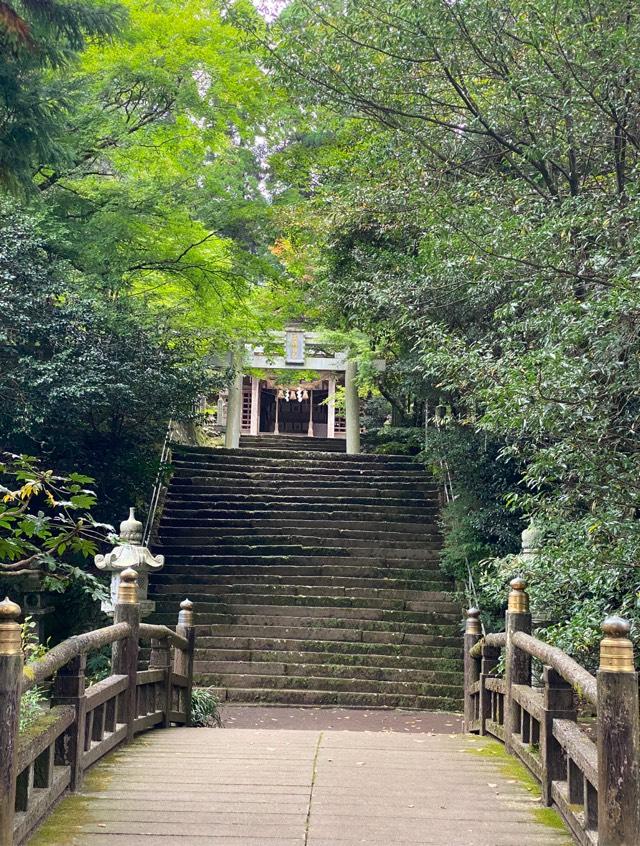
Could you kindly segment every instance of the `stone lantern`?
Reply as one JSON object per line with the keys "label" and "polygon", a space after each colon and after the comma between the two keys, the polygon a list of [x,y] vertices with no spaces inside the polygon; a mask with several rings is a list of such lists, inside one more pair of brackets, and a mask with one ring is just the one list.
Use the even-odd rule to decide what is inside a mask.
{"label": "stone lantern", "polygon": [[135,518],[135,510],[131,507],[128,519],[121,522],[119,536],[121,542],[105,555],[96,555],[94,560],[97,568],[111,573],[110,599],[101,603],[102,610],[112,616],[117,595],[121,572],[129,568],[134,569],[138,576],[138,592],[141,617],[148,617],[155,609],[155,603],[147,598],[148,588],[148,574],[161,569],[164,565],[164,555],[153,556],[149,549],[142,544],[143,534],[143,524]]}
{"label": "stone lantern", "polygon": [[520,557],[525,563],[529,563],[535,558],[539,551],[542,533],[538,527],[532,521],[526,529],[521,534],[521,548]]}

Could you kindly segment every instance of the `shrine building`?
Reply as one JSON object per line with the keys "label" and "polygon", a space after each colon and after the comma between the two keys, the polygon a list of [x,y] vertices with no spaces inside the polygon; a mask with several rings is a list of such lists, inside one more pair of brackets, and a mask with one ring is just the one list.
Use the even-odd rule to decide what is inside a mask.
{"label": "shrine building", "polygon": [[[226,430],[225,445],[232,448],[238,447],[241,435],[279,435],[346,440],[346,453],[360,452],[360,414],[355,362],[349,360],[345,351],[328,351],[319,333],[292,326],[275,337],[268,347],[246,344],[245,349],[232,357],[235,378],[228,391],[220,396],[218,408],[218,421]],[[343,401],[336,402],[336,393],[344,396]],[[379,369],[384,369],[384,362],[376,362]]]}

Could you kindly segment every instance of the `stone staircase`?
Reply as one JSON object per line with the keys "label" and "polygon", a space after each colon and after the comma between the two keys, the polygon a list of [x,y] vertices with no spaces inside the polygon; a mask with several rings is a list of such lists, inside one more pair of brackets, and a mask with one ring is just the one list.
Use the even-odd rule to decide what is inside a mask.
{"label": "stone staircase", "polygon": [[217,687],[223,699],[231,702],[411,708],[459,710],[462,693],[460,610],[451,593],[452,584],[438,566],[437,491],[424,470],[407,457],[340,454],[345,442],[282,436],[242,439],[240,450],[175,447],[173,461],[175,470],[168,489],[154,550],[167,556],[164,570],[151,576],[150,592],[158,604],[154,621],[172,623],[177,603],[187,595],[195,602],[198,639],[195,669],[201,683]]}

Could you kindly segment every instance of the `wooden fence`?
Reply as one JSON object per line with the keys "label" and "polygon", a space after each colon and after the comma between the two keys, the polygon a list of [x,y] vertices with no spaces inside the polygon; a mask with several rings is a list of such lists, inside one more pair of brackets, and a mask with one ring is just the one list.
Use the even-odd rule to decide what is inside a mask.
{"label": "wooden fence", "polygon": [[[7,599],[0,604],[0,846],[17,846],[23,843],[47,815],[66,790],[76,791],[81,785],[84,771],[119,745],[133,739],[136,734],[155,727],[190,724],[191,696],[195,634],[192,604],[187,600],[181,603],[176,632],[165,626],[141,624],[135,570],[125,570],[121,575],[113,625],[70,638],[52,649],[40,660],[23,667],[19,606]],[[25,734],[18,731],[21,696],[32,687],[49,683],[51,687],[51,706]],[[86,688],[85,677],[87,654],[108,645],[112,646],[111,676]],[[152,645],[147,669],[139,670],[139,646],[141,641]]]}
{"label": "wooden fence", "polygon": [[[640,842],[640,729],[638,683],[628,622],[616,616],[604,620],[599,669],[596,678],[563,652],[531,636],[531,618],[525,582],[520,578],[512,580],[504,633],[482,635],[478,609],[468,610],[465,634],[465,731],[496,737],[523,762],[540,783],[544,803],[557,808],[580,846],[638,846]],[[578,720],[579,701],[595,708],[595,742]],[[542,669],[535,685],[532,680],[532,663],[534,658]]]}

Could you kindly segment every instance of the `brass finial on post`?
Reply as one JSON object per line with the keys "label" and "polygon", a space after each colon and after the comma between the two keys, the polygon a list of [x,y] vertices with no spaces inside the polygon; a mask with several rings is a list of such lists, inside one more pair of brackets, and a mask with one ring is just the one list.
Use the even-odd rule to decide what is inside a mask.
{"label": "brass finial on post", "polygon": [[527,582],[521,575],[511,580],[510,584],[511,590],[508,597],[508,611],[511,613],[527,613],[529,610],[529,598],[526,592]]}
{"label": "brass finial on post", "polygon": [[518,731],[519,721],[519,706],[514,697],[513,688],[518,685],[529,685],[531,681],[531,658],[529,654],[517,648],[513,642],[513,635],[518,632],[531,635],[531,615],[529,611],[529,598],[526,592],[527,582],[521,575],[511,579],[505,623],[507,640],[505,654],[505,705],[504,716],[505,746],[511,751]]}
{"label": "brass finial on post", "polygon": [[467,610],[466,615],[465,634],[470,635],[478,635],[482,633],[480,618],[480,609],[473,607]]}
{"label": "brass finial on post", "polygon": [[638,676],[634,668],[633,644],[628,637],[631,627],[628,621],[618,616],[609,616],[602,624],[603,637],[600,652],[600,665],[597,675],[597,744],[598,766],[598,843],[602,846],[623,846],[636,842],[640,831],[640,769],[637,764],[640,759],[640,713],[638,689]]}
{"label": "brass finial on post", "polygon": [[180,609],[178,617],[178,625],[189,627],[193,626],[193,604],[189,599],[185,599],[180,604]]}
{"label": "brass finial on post", "polygon": [[136,605],[138,600],[137,591],[137,572],[131,568],[126,568],[120,575],[117,598],[118,605]]}
{"label": "brass finial on post", "polygon": [[19,605],[11,600],[7,596],[0,604],[0,655],[15,655],[21,653],[21,627],[17,620],[21,614],[21,609]]}
{"label": "brass finial on post", "polygon": [[633,643],[628,637],[631,627],[628,621],[618,616],[608,616],[601,625],[604,635],[600,645],[600,662],[599,667],[600,671],[610,672],[635,673]]}

